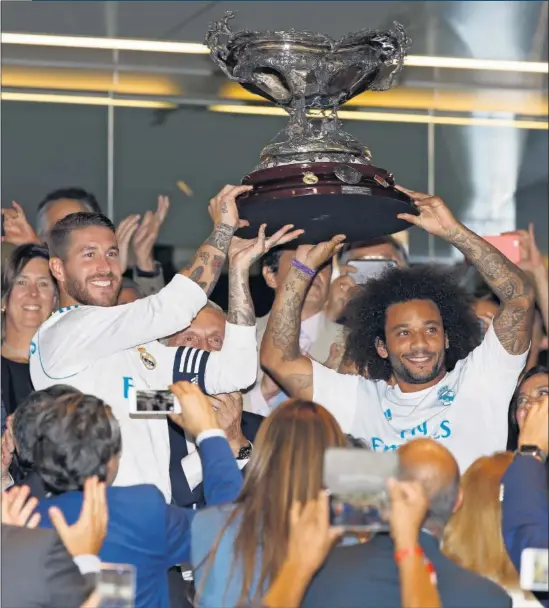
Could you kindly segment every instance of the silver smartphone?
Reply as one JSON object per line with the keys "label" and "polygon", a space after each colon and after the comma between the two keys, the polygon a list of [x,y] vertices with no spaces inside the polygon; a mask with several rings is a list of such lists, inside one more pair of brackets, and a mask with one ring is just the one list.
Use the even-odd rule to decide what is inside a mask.
{"label": "silver smartphone", "polygon": [[130,405],[129,409],[131,414],[135,416],[139,415],[144,416],[167,415],[181,412],[180,404],[175,396],[168,390],[140,390],[130,389],[129,401]]}
{"label": "silver smartphone", "polygon": [[523,590],[528,590],[532,591],[545,592],[549,592],[549,549],[529,548],[523,550],[521,556],[520,579],[520,585]]}
{"label": "silver smartphone", "polygon": [[387,491],[387,480],[398,475],[398,458],[395,452],[372,452],[359,448],[330,448],[325,452],[324,461],[323,483],[330,496],[330,519],[332,525],[343,527],[348,532],[377,532],[389,530],[389,503]]}
{"label": "silver smartphone", "polygon": [[134,566],[129,564],[124,564],[102,563],[100,572],[97,577],[96,590],[99,596],[99,608],[134,608],[135,604],[136,578],[136,570]]}

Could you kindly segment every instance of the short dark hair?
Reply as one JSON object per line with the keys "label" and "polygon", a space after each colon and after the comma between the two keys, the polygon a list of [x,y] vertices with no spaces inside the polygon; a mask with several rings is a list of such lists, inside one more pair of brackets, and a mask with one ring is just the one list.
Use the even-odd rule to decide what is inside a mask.
{"label": "short dark hair", "polygon": [[390,361],[379,356],[376,349],[377,337],[386,342],[385,327],[387,309],[393,304],[416,300],[430,300],[438,307],[449,343],[446,355],[446,369],[452,370],[458,361],[465,358],[479,343],[478,320],[471,308],[471,297],[454,279],[446,267],[432,265],[420,265],[407,268],[389,268],[380,277],[356,288],[356,293],[344,311],[345,324],[349,331],[346,347],[345,359],[354,362],[361,374],[367,374],[371,380],[390,380],[392,369]]}
{"label": "short dark hair", "polygon": [[100,481],[106,481],[108,472],[108,463],[121,452],[121,437],[119,425],[112,413],[111,408],[100,399],[92,395],[74,394],[59,397],[43,407],[38,418],[38,427],[36,441],[33,451],[34,467],[47,489],[58,494],[69,491],[82,490],[86,479],[97,475]]}
{"label": "short dark hair", "polygon": [[549,375],[549,368],[542,365],[536,365],[523,375],[516,388],[510,403],[508,411],[508,435],[507,450],[512,451],[516,450],[518,446],[518,442],[519,430],[516,416],[518,408],[518,400],[521,388],[525,381],[536,375]]}
{"label": "short dark hair", "polygon": [[115,229],[114,225],[108,217],[99,213],[78,212],[69,215],[57,222],[51,231],[48,237],[48,246],[51,257],[59,257],[64,259],[67,250],[70,237],[73,231],[90,227],[91,226],[98,226],[107,228],[115,234]]}
{"label": "short dark hair", "polygon": [[58,189],[47,194],[38,205],[36,223],[37,227],[37,231],[40,237],[45,240],[47,236],[45,222],[45,216],[50,205],[59,200],[66,199],[75,200],[79,202],[90,212],[101,214],[102,210],[97,201],[96,197],[90,192],[78,187],[70,187]]}
{"label": "short dark hair", "polygon": [[13,432],[14,438],[17,448],[17,453],[20,464],[26,467],[32,467],[34,461],[33,456],[33,449],[36,441],[37,431],[37,420],[44,407],[53,403],[55,399],[69,395],[77,395],[82,394],[78,390],[67,385],[55,385],[46,389],[39,391],[35,391],[28,396],[16,409],[13,416]]}
{"label": "short dark hair", "polygon": [[266,268],[272,272],[272,273],[277,274],[279,270],[279,265],[281,257],[285,249],[281,247],[275,247],[269,251],[263,256],[261,264],[263,268]]}
{"label": "short dark hair", "polygon": [[409,256],[406,247],[397,239],[393,236],[387,236],[379,237],[368,240],[351,242],[346,244],[345,245],[341,253],[342,255],[354,249],[366,247],[370,247],[387,244],[391,246],[402,257],[406,264],[409,264]]}
{"label": "short dark hair", "polygon": [[32,260],[36,258],[41,258],[48,261],[50,257],[48,249],[45,246],[36,244],[24,244],[15,248],[3,264],[2,279],[2,297],[7,304],[15,283],[16,278],[20,275],[26,265]]}

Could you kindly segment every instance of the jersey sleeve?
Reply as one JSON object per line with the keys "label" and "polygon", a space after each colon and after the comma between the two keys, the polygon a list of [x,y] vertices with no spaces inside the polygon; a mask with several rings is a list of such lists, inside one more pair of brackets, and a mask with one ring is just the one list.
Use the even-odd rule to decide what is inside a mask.
{"label": "jersey sleeve", "polygon": [[324,366],[316,361],[312,360],[313,372],[313,387],[314,391],[313,400],[327,409],[336,419],[344,433],[351,433],[353,429],[358,407],[357,398],[357,393],[359,376],[355,375],[341,374]]}
{"label": "jersey sleeve", "polygon": [[155,378],[156,386],[150,386],[158,390],[164,389],[173,382],[182,381],[187,381],[198,385],[205,394],[229,393],[247,388],[254,383],[257,372],[257,344],[255,327],[241,326],[226,323],[225,339],[221,351],[210,352],[191,347],[167,347],[157,343],[152,351],[159,364]]}
{"label": "jersey sleeve", "polygon": [[35,336],[37,351],[43,371],[52,378],[63,378],[80,371],[96,360],[170,335],[187,327],[207,301],[206,295],[196,283],[181,275],[176,275],[168,285],[155,294],[124,305],[108,307],[89,306],[77,307],[67,312],[56,322],[41,328]]}

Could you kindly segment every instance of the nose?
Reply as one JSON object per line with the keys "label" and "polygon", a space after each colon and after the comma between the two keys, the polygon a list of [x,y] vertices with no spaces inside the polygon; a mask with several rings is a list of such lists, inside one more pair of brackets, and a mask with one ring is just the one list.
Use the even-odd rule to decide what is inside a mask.
{"label": "nose", "polygon": [[39,296],[39,292],[38,285],[34,282],[30,281],[28,285],[28,295],[35,298]]}
{"label": "nose", "polygon": [[415,333],[412,338],[412,347],[416,349],[420,350],[427,346],[427,341],[426,341],[424,333],[420,331]]}
{"label": "nose", "polygon": [[109,273],[111,270],[110,259],[106,257],[98,257],[97,260],[96,269],[98,273]]}

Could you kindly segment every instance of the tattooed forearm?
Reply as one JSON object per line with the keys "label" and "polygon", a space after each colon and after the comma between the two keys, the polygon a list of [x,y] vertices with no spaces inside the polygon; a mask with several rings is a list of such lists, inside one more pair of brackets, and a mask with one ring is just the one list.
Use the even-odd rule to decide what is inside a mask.
{"label": "tattooed forearm", "polygon": [[227,254],[231,240],[236,228],[227,224],[218,224],[210,236],[206,241],[205,244],[209,245],[226,254]]}
{"label": "tattooed forearm", "polygon": [[499,312],[494,319],[494,328],[502,345],[510,354],[522,354],[527,350],[530,342],[535,298],[533,287],[525,273],[514,264],[504,255],[486,241],[462,225],[447,233],[447,240],[459,249],[475,266],[488,285],[499,298],[502,304]]}
{"label": "tattooed forearm", "polygon": [[256,321],[254,307],[249,285],[249,276],[247,271],[241,271],[237,268],[229,268],[229,295],[228,322],[239,325],[254,326]]}

